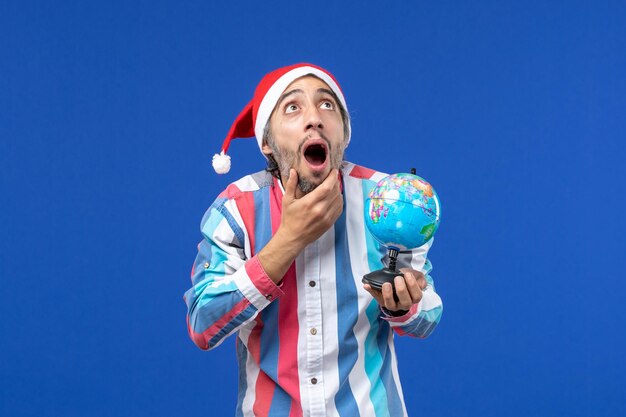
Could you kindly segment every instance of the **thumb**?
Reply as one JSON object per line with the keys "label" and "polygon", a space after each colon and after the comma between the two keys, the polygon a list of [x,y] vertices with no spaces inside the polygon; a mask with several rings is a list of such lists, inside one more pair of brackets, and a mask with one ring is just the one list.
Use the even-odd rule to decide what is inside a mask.
{"label": "thumb", "polygon": [[292,168],[291,168],[289,172],[289,177],[285,186],[285,197],[286,197],[290,200],[294,200],[296,195],[296,189],[298,181],[298,175],[296,170]]}

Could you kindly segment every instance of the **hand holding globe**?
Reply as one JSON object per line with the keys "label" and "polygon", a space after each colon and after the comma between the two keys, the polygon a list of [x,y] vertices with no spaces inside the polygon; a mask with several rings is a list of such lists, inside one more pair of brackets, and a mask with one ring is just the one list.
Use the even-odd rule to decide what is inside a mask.
{"label": "hand holding globe", "polygon": [[423,245],[429,241],[437,230],[440,220],[440,205],[438,197],[432,186],[423,179],[413,174],[400,173],[386,176],[371,190],[364,206],[365,210],[365,223],[374,238],[388,249],[390,261],[389,267],[366,274],[362,281],[377,290],[381,290],[383,284],[389,282],[393,285],[394,278],[402,273],[396,270],[396,261],[399,251],[410,250]]}

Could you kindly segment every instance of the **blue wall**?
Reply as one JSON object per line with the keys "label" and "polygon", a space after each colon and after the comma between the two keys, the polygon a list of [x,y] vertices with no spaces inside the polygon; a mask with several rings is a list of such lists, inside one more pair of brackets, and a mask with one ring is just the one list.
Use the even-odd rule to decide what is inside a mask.
{"label": "blue wall", "polygon": [[430,340],[397,340],[407,405],[414,416],[625,416],[623,388],[626,383],[624,284],[624,165],[626,129],[626,5],[619,1],[589,2],[563,1],[401,2],[336,2],[259,2],[218,6],[209,2],[43,2],[11,1],[0,4],[0,273],[0,416],[113,416],[232,415],[236,400],[236,365],[233,339],[209,353],[199,351],[187,337],[182,295],[189,286],[202,213],[227,183],[265,164],[253,140],[238,140],[232,144],[233,169],[226,177],[213,174],[209,161],[262,75],[276,67],[302,61],[316,62],[334,72],[346,93],[353,120],[353,138],[347,159],[387,172],[407,171],[411,167],[436,186],[445,214],[431,254],[437,287],[446,304],[443,320]]}

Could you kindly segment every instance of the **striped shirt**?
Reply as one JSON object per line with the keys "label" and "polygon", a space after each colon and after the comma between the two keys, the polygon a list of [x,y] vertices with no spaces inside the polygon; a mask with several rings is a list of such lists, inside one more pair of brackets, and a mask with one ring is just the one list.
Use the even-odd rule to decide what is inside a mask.
{"label": "striped shirt", "polygon": [[385,174],[345,162],[342,170],[344,209],[336,223],[316,241],[307,246],[292,264],[280,285],[276,285],[266,274],[256,255],[265,246],[280,225],[283,190],[278,181],[265,171],[249,175],[229,185],[206,212],[201,224],[203,239],[198,246],[198,254],[192,270],[192,287],[186,293],[188,331],[195,344],[204,350],[215,348],[230,335],[237,334],[237,353],[240,376],[236,416],[377,416],[406,416],[394,347],[393,333],[421,338],[428,336],[439,322],[442,312],[441,298],[435,292],[426,255],[432,241],[410,252],[400,252],[397,267],[408,267],[424,272],[428,283],[421,300],[404,317],[387,316],[361,283],[362,275],[381,268],[388,261],[385,249],[374,240],[364,224],[364,202],[370,190]]}

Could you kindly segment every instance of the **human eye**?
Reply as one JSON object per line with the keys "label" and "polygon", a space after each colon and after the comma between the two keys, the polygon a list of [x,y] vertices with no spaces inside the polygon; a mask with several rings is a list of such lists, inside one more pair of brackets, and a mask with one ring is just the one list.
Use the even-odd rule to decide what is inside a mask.
{"label": "human eye", "polygon": [[335,107],[334,103],[332,101],[328,100],[324,100],[321,104],[320,107],[324,109],[331,110],[333,110]]}
{"label": "human eye", "polygon": [[287,114],[292,113],[298,110],[298,106],[297,105],[293,103],[290,103],[285,106],[285,113]]}

